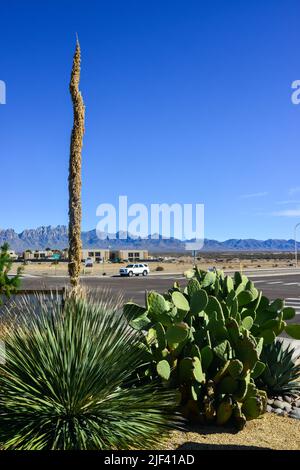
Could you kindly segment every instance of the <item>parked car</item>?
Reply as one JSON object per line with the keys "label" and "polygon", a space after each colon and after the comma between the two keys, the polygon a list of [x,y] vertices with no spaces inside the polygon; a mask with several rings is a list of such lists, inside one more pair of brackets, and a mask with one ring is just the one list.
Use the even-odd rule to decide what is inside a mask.
{"label": "parked car", "polygon": [[137,276],[141,275],[145,276],[149,274],[150,270],[147,264],[144,264],[140,263],[138,264],[129,264],[124,268],[120,268],[119,272],[121,277],[122,276],[127,276],[132,277],[133,275]]}
{"label": "parked car", "polygon": [[93,262],[92,258],[89,257],[85,259],[85,267],[93,267]]}

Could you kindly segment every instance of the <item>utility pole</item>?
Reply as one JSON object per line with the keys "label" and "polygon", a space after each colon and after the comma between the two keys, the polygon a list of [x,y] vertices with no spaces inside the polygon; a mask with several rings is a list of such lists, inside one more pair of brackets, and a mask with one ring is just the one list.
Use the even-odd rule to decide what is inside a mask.
{"label": "utility pole", "polygon": [[297,244],[296,235],[298,226],[300,226],[300,222],[296,224],[294,228],[294,245],[295,249],[294,247],[295,255],[295,266],[297,269],[298,261]]}

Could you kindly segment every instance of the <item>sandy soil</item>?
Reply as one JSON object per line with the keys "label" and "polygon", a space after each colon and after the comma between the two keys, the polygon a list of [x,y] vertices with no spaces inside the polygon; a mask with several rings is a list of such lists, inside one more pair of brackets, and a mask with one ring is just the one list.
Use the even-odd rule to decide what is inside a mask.
{"label": "sandy soil", "polygon": [[188,432],[181,432],[177,431],[173,432],[169,440],[167,440],[162,448],[169,449],[201,450],[202,449],[237,449],[254,450],[258,448],[282,450],[300,450],[300,421],[295,419],[284,417],[279,417],[272,413],[266,413],[263,418],[249,421],[244,429],[238,432],[233,429],[204,426],[190,427]]}
{"label": "sandy soil", "polygon": [[[286,268],[291,266],[291,262],[286,259],[246,259],[240,260],[236,257],[229,260],[223,259],[201,259],[197,261],[197,265],[201,268],[205,270],[209,268],[215,267],[219,269],[236,270],[256,269],[277,268]],[[57,265],[50,262],[42,262],[40,263],[31,263],[23,267],[26,274],[39,275],[43,276],[50,275],[67,275],[67,262],[61,262]],[[151,272],[158,272],[157,268],[163,268],[162,273],[182,273],[193,266],[193,262],[192,258],[186,257],[181,257],[175,262],[148,262]],[[84,268],[84,264],[82,264],[82,275],[103,275],[104,272],[108,275],[118,274],[120,267],[124,267],[128,263],[104,263],[102,264],[94,264],[93,268]],[[17,268],[22,263],[14,263],[11,273],[14,274]]]}

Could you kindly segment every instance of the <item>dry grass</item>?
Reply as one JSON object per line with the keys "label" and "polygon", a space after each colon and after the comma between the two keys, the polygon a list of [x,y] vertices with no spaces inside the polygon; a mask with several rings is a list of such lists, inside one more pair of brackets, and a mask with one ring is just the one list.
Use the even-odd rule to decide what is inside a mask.
{"label": "dry grass", "polygon": [[242,431],[238,431],[228,428],[222,428],[214,426],[190,426],[188,432],[182,432],[176,431],[172,433],[171,437],[165,444],[164,448],[169,450],[178,449],[194,450],[209,449],[255,449],[294,450],[300,450],[300,421],[286,417],[280,417],[272,413],[266,413],[262,419],[253,420],[248,422],[246,426]]}

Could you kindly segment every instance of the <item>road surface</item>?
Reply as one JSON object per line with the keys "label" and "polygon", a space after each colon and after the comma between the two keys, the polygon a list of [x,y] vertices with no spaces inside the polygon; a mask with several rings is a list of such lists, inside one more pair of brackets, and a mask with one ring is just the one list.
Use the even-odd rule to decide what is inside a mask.
{"label": "road surface", "polygon": [[[154,273],[146,277],[121,278],[117,276],[111,277],[86,275],[82,280],[82,284],[92,290],[98,290],[109,289],[114,294],[122,293],[125,300],[133,300],[139,303],[144,303],[144,298],[145,290],[155,290],[162,293],[172,286],[172,284],[176,279],[180,284],[185,285],[186,281],[183,275],[179,274],[166,274]],[[257,287],[268,297],[272,299],[279,298],[285,299],[286,305],[294,307],[297,313],[297,323],[300,323],[300,271],[283,270],[277,271],[266,270],[266,271],[244,273],[252,279]],[[22,289],[38,290],[39,289],[59,289],[67,285],[69,279],[65,276],[38,277],[31,275],[25,275],[22,280]]]}

